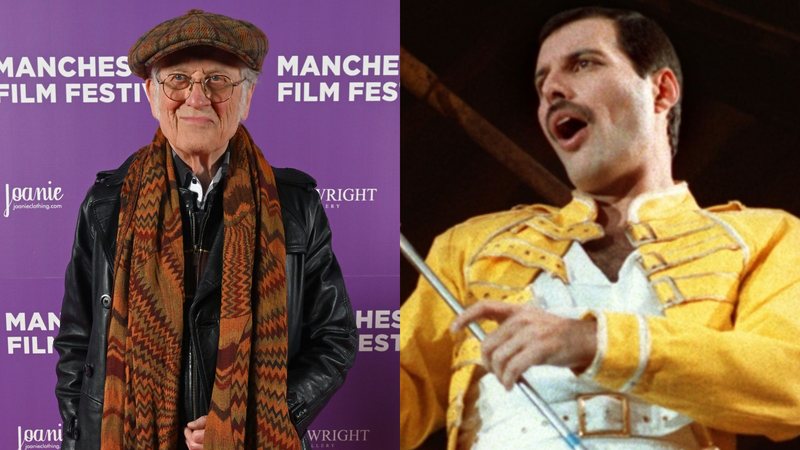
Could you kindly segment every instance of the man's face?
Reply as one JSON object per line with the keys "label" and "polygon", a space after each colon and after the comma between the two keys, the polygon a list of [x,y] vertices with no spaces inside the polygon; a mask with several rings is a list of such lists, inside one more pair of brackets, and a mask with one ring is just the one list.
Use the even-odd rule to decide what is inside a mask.
{"label": "man's face", "polygon": [[234,88],[231,98],[221,103],[213,103],[203,94],[202,81],[212,75],[225,75],[235,83],[241,80],[242,76],[238,67],[213,59],[187,58],[159,68],[157,78],[162,81],[172,74],[182,74],[195,81],[188,98],[183,101],[175,101],[166,96],[162,87],[150,79],[146,80],[148,96],[153,116],[158,120],[162,131],[172,147],[182,156],[219,156],[227,147],[229,141],[235,133],[241,120],[245,119],[248,113],[253,90],[249,83],[240,84]]}
{"label": "man's face", "polygon": [[589,18],[570,23],[557,30],[544,41],[537,60],[535,83],[540,99],[538,118],[547,138],[563,163],[572,182],[580,190],[590,193],[613,193],[621,184],[628,184],[647,171],[656,129],[654,103],[656,91],[650,77],[640,78],[628,58],[618,46],[615,27],[611,20],[603,18]]}

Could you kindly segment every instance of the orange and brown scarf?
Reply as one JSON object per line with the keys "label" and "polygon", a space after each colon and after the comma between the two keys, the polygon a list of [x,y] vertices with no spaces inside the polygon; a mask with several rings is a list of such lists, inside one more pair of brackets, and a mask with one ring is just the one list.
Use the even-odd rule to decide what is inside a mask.
{"label": "orange and brown scarf", "polygon": [[[114,275],[113,308],[108,337],[107,364],[101,444],[103,449],[174,449],[182,438],[183,424],[179,423],[178,402],[183,334],[184,271],[183,236],[176,178],[167,141],[159,129],[152,143],[138,151],[122,186]],[[287,328],[284,230],[273,171],[242,125],[231,141],[231,158],[223,196],[224,232],[220,329],[216,371],[204,441],[204,449],[296,449],[301,445],[289,417],[286,394],[288,334]]]}

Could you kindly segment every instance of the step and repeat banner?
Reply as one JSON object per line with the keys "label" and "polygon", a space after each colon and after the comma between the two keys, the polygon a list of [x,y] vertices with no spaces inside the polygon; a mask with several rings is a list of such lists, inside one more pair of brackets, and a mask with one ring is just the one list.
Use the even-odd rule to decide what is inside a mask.
{"label": "step and repeat banner", "polygon": [[80,203],[100,170],[117,168],[133,151],[150,142],[158,125],[150,113],[143,82],[129,72],[126,54],[138,37],[158,23],[197,8],[251,21],[267,33],[271,46],[245,124],[273,167],[296,167],[314,176],[333,231],[333,244],[347,282],[360,333],[359,354],[346,383],[308,432],[313,449],[379,449],[397,447],[398,402],[399,260],[397,251],[399,214],[399,0],[270,0],[233,2],[177,1],[110,2],[99,0],[2,0],[0,19],[0,245],[0,368],[0,396],[6,406],[0,414],[0,449],[58,448],[63,429],[54,394],[56,354],[52,343],[59,330],[64,271],[68,260]]}

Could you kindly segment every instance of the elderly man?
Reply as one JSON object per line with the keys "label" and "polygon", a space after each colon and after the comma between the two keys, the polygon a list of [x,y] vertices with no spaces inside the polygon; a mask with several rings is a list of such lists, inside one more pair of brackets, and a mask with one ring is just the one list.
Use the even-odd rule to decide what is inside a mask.
{"label": "elderly man", "polygon": [[128,54],[132,72],[145,79],[152,114],[161,125],[152,142],[135,153],[118,169],[100,173],[82,205],[71,259],[67,271],[60,332],[55,345],[59,352],[57,394],[64,425],[63,448],[99,449],[133,448],[278,449],[299,448],[307,426],[342,383],[356,353],[356,328],[340,270],[331,248],[331,233],[312,178],[294,169],[272,169],[241,122],[247,117],[256,79],[268,48],[265,34],[251,23],[193,9],[183,16],[163,22],[141,37]]}
{"label": "elderly man", "polygon": [[[706,209],[699,209],[686,184],[673,181],[670,162],[677,145],[681,83],[680,66],[671,43],[655,23],[637,13],[586,7],[557,15],[544,26],[535,74],[539,122],[577,190],[571,203],[561,208],[534,205],[474,218],[437,237],[427,260],[451,291],[470,307],[456,319],[424,280],[401,309],[401,448],[417,447],[429,433],[447,424],[449,448],[565,449],[567,445],[514,385],[521,376],[534,386],[571,431],[582,436],[587,447],[595,449],[662,449],[735,448],[735,433],[764,435],[777,440],[800,435],[800,384],[792,381],[800,371],[800,319],[796,313],[800,291],[800,221],[784,212],[746,208],[737,202]],[[489,333],[482,345],[464,329],[471,321],[481,321]]]}

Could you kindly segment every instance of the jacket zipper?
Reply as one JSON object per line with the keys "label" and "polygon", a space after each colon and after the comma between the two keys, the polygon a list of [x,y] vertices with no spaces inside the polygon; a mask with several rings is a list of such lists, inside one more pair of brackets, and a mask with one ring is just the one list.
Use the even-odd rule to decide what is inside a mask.
{"label": "jacket zipper", "polygon": [[[187,319],[190,337],[188,344],[187,369],[188,373],[187,382],[187,389],[189,394],[190,416],[189,420],[195,420],[197,417],[197,411],[195,395],[194,366],[194,349],[193,328],[191,325],[192,310],[194,305],[190,304],[190,312]],[[192,238],[193,258],[192,265],[194,269],[196,261],[195,250],[195,214],[191,202],[187,201],[185,204],[189,218],[190,232]]]}
{"label": "jacket zipper", "polygon": [[196,420],[198,416],[196,396],[195,393],[195,383],[193,357],[193,343],[190,343],[188,358],[188,368],[190,376],[188,378],[189,390],[190,394],[191,420]]}
{"label": "jacket zipper", "polygon": [[[191,412],[193,421],[199,417],[199,396],[198,392],[199,386],[198,371],[197,365],[194,361],[194,350],[198,346],[194,320],[194,311],[196,304],[193,299],[190,306],[189,323],[190,342],[188,367],[189,373],[189,386]],[[207,210],[200,225],[200,234],[196,234],[196,217],[193,209],[189,209],[190,223],[193,241],[193,264],[195,271],[195,294],[200,281],[200,276],[202,275],[199,271],[203,234],[210,216],[211,208],[211,204],[209,201]]]}
{"label": "jacket zipper", "polygon": [[200,226],[200,232],[194,240],[193,238],[193,245],[195,261],[197,263],[196,272],[197,285],[199,285],[200,278],[203,274],[199,272],[200,261],[200,257],[202,249],[202,242],[204,235],[207,223],[209,219],[211,211],[211,205],[209,201],[211,199],[207,199],[208,210],[206,211]]}

